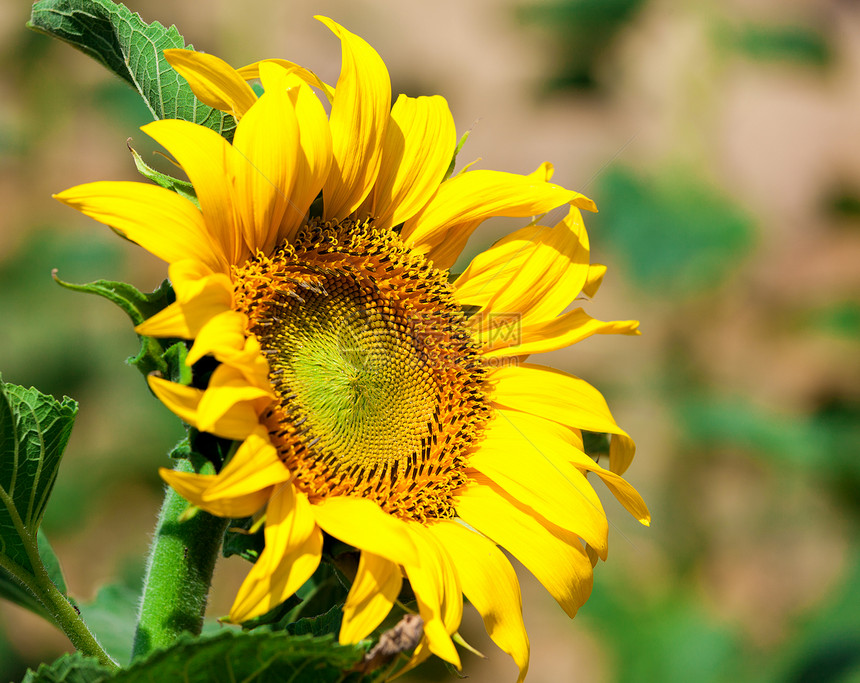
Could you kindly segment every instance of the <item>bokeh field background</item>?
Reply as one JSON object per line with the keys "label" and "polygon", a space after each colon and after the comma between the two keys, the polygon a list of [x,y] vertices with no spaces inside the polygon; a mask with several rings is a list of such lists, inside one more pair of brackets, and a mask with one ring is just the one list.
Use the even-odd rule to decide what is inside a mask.
{"label": "bokeh field background", "polygon": [[[288,57],[336,81],[340,58],[338,41],[311,16],[326,13],[372,43],[389,65],[395,93],[445,95],[461,132],[473,131],[460,159],[478,167],[526,173],[550,159],[559,183],[594,197],[601,213],[586,217],[594,260],[609,265],[608,278],[588,312],[602,319],[641,319],[643,337],[600,337],[536,359],[581,376],[603,390],[618,420],[638,441],[639,453],[627,475],[652,507],[653,526],[642,528],[601,490],[612,522],[609,563],[597,567],[594,594],[572,623],[530,575],[520,571],[532,651],[531,682],[860,681],[860,24],[860,4],[846,0],[439,0],[435,2],[226,0],[200,3],[139,0],[129,5],[147,20],[177,25],[189,42],[238,66],[264,57]],[[126,139],[151,160],[154,146],[137,128],[150,118],[134,92],[72,48],[26,30],[28,2],[3,0],[0,9],[0,364],[3,379],[79,400],[80,413],[43,526],[62,561],[73,596],[88,602],[105,585],[133,602],[162,490],[156,472],[182,431],[173,417],[150,396],[136,370],[122,364],[138,347],[125,315],[105,301],[61,289],[50,279],[53,267],[64,280],[123,279],[149,291],[166,275],[163,263],[51,199],[51,193],[94,179],[137,179]],[[0,681],[19,680],[25,669],[71,648],[63,636],[29,613],[0,603]],[[516,668],[486,637],[476,614],[468,610],[462,631],[489,659],[464,654],[464,671],[475,682],[514,680]],[[219,566],[210,614],[225,614],[248,565],[233,557]],[[478,231],[469,245],[472,255],[522,222],[501,220]],[[444,667],[431,665],[408,677],[412,681],[445,679]]]}

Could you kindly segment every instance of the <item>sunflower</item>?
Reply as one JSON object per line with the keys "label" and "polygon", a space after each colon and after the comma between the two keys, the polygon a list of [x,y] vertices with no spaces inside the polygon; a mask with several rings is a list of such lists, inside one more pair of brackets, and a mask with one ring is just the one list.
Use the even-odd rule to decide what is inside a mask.
{"label": "sunflower", "polygon": [[[215,56],[171,49],[164,55],[204,103],[233,114],[238,121],[232,144],[209,129],[181,120],[159,120],[141,128],[170,152],[195,187],[196,202],[161,187],[136,182],[96,182],[69,189],[56,198],[117,231],[167,262],[177,301],[137,327],[139,334],[193,340],[186,362],[191,365],[210,355],[218,362],[205,390],[149,377],[155,396],[192,427],[241,443],[216,476],[161,470],[163,478],[194,505],[221,517],[265,519],[264,548],[239,591],[229,615],[236,624],[264,614],[292,595],[319,567],[324,532],[360,550],[359,564],[343,610],[340,642],[353,644],[367,637],[387,616],[406,578],[414,592],[425,630],[411,663],[433,654],[460,667],[451,636],[459,629],[464,594],[480,612],[492,640],[514,659],[523,680],[528,668],[529,650],[516,575],[500,546],[523,563],[572,617],[590,594],[593,564],[606,557],[608,524],[600,501],[585,475],[594,473],[635,517],[647,525],[650,515],[636,491],[621,477],[634,453],[633,442],[614,420],[600,392],[581,379],[525,360],[530,355],[568,346],[594,334],[638,334],[636,321],[599,322],[571,302],[595,295],[606,268],[589,263],[589,244],[579,209],[595,210],[590,199],[550,182],[553,167],[546,163],[529,175],[472,169],[447,177],[456,142],[454,122],[443,97],[399,97],[392,107],[389,73],[374,48],[330,19],[319,18],[341,40],[342,66],[335,88],[291,61],[267,60],[236,70]],[[566,216],[553,227],[533,222],[480,253],[456,279],[449,272],[476,226],[491,216],[533,217],[566,206]],[[608,470],[583,452],[583,431],[611,434]],[[259,97],[248,82],[257,78],[263,87]],[[316,91],[331,103],[328,114]]]}

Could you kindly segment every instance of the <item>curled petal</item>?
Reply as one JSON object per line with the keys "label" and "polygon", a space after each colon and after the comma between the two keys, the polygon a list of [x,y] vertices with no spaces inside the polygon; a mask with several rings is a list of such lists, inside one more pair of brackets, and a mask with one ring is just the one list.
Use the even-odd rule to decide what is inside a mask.
{"label": "curled petal", "polygon": [[375,225],[384,228],[398,225],[411,217],[430,200],[447,172],[456,143],[456,133],[453,118],[445,100],[441,96],[411,98],[400,94],[392,109],[383,145],[381,168],[372,192],[358,213],[373,216]]}
{"label": "curled petal", "polygon": [[256,94],[234,68],[214,55],[191,50],[179,49],[166,49],[164,55],[169,64],[181,75],[185,78],[197,98],[209,106],[231,114],[239,120],[253,105],[257,99]]}
{"label": "curled petal", "polygon": [[472,232],[484,220],[493,216],[526,217],[542,214],[554,208],[577,200],[580,194],[529,176],[486,170],[479,170],[459,174],[441,184],[436,194],[425,207],[405,223],[402,233],[405,241],[419,253],[426,254],[439,268],[449,268],[460,254]]}
{"label": "curled petal", "polygon": [[593,387],[580,378],[546,367],[525,363],[515,366],[508,366],[493,371],[491,378],[495,382],[494,401],[501,406],[541,416],[575,428],[604,433],[627,435],[616,423],[602,395]]}
{"label": "curled petal", "polygon": [[342,53],[342,67],[335,91],[330,118],[333,153],[333,164],[323,189],[325,219],[343,219],[357,209],[370,191],[377,177],[382,157],[382,145],[391,106],[390,78],[386,66],[375,50],[362,39],[328,18],[316,17],[341,39]]}
{"label": "curled petal", "polygon": [[398,565],[368,551],[362,551],[357,572],[343,608],[343,620],[338,640],[342,644],[354,644],[363,639],[383,621],[390,611],[400,591],[402,583],[402,576]]}

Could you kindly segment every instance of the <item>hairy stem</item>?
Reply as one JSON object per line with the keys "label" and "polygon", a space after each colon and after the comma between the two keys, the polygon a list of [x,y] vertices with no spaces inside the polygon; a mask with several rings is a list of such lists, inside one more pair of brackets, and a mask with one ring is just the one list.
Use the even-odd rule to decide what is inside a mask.
{"label": "hairy stem", "polygon": [[113,670],[119,669],[118,665],[107,653],[83,621],[79,613],[51,580],[40,561],[34,563],[36,570],[34,575],[13,562],[0,557],[0,566],[14,576],[44,605],[54,623],[63,631],[78,651],[85,655],[98,659],[101,664]]}
{"label": "hairy stem", "polygon": [[[187,509],[188,503],[169,487],[165,495],[148,561],[143,594],[133,648],[133,658],[170,645],[183,631],[197,636],[201,631],[212,575],[228,520],[200,511],[189,519],[180,522],[180,517]],[[188,461],[182,459],[176,467],[177,471],[188,472],[194,471]]]}

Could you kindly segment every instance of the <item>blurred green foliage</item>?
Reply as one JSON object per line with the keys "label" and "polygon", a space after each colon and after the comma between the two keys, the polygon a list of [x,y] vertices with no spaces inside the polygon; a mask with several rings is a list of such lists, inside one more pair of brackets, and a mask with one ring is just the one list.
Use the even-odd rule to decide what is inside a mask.
{"label": "blurred green foliage", "polygon": [[612,47],[613,38],[627,23],[639,8],[645,4],[644,0],[555,0],[555,1],[519,5],[516,14],[517,19],[524,24],[538,27],[546,36],[545,51],[551,55],[549,72],[543,83],[544,89],[549,92],[571,89],[593,89],[599,84],[599,68]]}
{"label": "blurred green foliage", "polygon": [[809,26],[793,25],[778,26],[746,23],[737,26],[726,24],[719,27],[714,35],[724,49],[735,51],[741,55],[758,61],[785,61],[817,67],[827,67],[833,62],[833,52],[825,34]]}
{"label": "blurred green foliage", "polygon": [[595,194],[601,211],[595,218],[596,229],[622,258],[622,268],[640,290],[654,296],[666,298],[682,298],[718,288],[742,263],[753,243],[754,227],[752,220],[727,197],[698,178],[694,172],[671,172],[650,178],[619,166],[609,170],[601,177]]}

